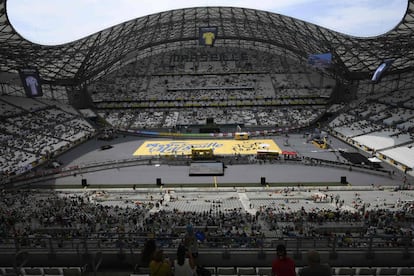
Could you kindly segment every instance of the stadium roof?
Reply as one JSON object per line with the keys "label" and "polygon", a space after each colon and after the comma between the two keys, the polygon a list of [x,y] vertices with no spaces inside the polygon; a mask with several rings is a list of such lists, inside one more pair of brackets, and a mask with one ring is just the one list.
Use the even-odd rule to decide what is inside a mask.
{"label": "stadium roof", "polygon": [[370,38],[359,38],[343,34],[309,23],[289,17],[269,12],[251,9],[227,7],[204,7],[173,10],[149,15],[125,22],[73,42],[57,46],[47,46],[35,44],[22,38],[12,27],[6,13],[7,0],[0,0],[0,71],[3,77],[8,75],[4,72],[15,74],[19,68],[34,67],[38,69],[44,82],[57,85],[77,85],[107,73],[127,61],[141,56],[159,53],[179,48],[197,46],[199,27],[210,26],[218,26],[218,33],[215,45],[257,49],[285,55],[305,62],[310,54],[331,52],[333,56],[334,74],[343,79],[367,79],[383,59],[395,59],[389,73],[414,70],[414,0],[409,0],[406,13],[399,25],[386,34]]}

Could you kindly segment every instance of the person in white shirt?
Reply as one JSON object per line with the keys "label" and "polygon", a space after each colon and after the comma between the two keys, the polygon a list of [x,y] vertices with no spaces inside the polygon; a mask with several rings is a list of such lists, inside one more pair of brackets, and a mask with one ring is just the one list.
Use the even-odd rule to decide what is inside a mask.
{"label": "person in white shirt", "polygon": [[196,275],[195,270],[195,266],[193,258],[191,252],[189,252],[183,244],[180,244],[177,250],[177,259],[175,260],[173,265],[174,269],[174,275],[187,276],[192,276]]}

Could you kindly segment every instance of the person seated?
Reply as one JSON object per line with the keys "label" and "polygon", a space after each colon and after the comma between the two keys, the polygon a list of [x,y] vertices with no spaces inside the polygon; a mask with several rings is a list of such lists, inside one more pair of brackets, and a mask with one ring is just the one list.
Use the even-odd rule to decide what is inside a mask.
{"label": "person seated", "polygon": [[195,270],[195,265],[193,257],[190,251],[186,249],[186,247],[182,244],[180,244],[177,250],[177,258],[178,259],[174,260],[173,266],[174,270],[174,275],[187,276],[191,276],[196,275]]}
{"label": "person seated", "polygon": [[150,263],[149,265],[150,273],[151,276],[172,276],[172,270],[170,262],[164,256],[163,250],[157,250],[154,254],[153,258]]}

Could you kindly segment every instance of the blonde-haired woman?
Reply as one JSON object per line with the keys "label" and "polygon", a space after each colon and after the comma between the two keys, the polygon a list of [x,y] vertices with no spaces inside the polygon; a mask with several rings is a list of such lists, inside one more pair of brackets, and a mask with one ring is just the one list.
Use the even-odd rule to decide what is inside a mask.
{"label": "blonde-haired woman", "polygon": [[171,265],[169,261],[165,259],[164,255],[163,250],[157,250],[154,254],[153,258],[150,263],[149,266],[150,272],[150,276],[171,276],[172,274],[172,270]]}

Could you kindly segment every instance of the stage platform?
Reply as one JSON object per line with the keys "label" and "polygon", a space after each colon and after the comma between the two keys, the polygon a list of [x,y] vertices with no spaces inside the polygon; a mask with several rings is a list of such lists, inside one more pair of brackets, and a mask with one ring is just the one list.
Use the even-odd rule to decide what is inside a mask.
{"label": "stage platform", "polygon": [[263,149],[282,152],[279,146],[271,139],[260,139],[242,140],[208,139],[203,140],[145,140],[134,153],[133,156],[146,156],[185,155],[191,155],[191,148],[204,149],[213,149],[215,155],[252,155],[256,154],[258,150],[263,150]]}
{"label": "stage platform", "polygon": [[223,176],[224,174],[224,165],[222,162],[208,161],[196,161],[198,162],[193,162],[190,164],[189,171],[189,176]]}

